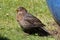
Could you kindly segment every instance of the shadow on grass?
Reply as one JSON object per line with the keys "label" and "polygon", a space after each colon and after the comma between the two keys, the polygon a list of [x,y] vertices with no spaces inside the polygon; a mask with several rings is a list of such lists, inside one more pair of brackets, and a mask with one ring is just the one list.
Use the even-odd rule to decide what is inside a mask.
{"label": "shadow on grass", "polygon": [[0,40],[11,40],[9,38],[5,37],[0,37]]}

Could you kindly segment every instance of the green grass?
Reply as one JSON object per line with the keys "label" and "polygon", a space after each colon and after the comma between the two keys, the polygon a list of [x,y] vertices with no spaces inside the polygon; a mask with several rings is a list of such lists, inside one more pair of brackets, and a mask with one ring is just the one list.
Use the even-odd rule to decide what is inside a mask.
{"label": "green grass", "polygon": [[46,1],[47,0],[0,0],[0,35],[1,35],[10,39],[11,40],[55,40],[55,39],[49,36],[50,37],[44,37],[31,35],[27,36],[28,35],[24,35],[24,33],[21,29],[19,25],[16,20],[16,9],[20,6],[22,6],[26,8],[30,13],[38,18],[46,25],[46,29],[53,30],[54,28],[54,27],[50,25],[50,22],[54,21],[51,14],[50,13],[47,6]]}

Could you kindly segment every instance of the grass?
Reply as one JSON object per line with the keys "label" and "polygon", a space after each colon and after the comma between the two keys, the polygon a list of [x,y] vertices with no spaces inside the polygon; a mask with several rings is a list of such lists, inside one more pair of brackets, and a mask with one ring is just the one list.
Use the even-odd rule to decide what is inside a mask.
{"label": "grass", "polygon": [[1,36],[6,37],[11,40],[56,40],[54,38],[49,36],[47,37],[43,37],[31,35],[27,36],[28,35],[24,35],[24,33],[21,29],[16,20],[16,9],[20,6],[22,6],[26,8],[30,13],[38,18],[46,25],[46,29],[53,30],[54,28],[54,27],[50,25],[50,22],[54,21],[51,14],[50,13],[47,6],[46,1],[47,0],[0,0],[0,35],[3,35]]}

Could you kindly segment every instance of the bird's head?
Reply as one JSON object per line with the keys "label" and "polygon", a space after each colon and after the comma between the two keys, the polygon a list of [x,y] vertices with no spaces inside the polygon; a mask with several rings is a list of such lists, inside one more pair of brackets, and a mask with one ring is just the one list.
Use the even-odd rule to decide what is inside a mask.
{"label": "bird's head", "polygon": [[22,14],[27,13],[27,11],[24,7],[20,7],[17,9],[17,13]]}

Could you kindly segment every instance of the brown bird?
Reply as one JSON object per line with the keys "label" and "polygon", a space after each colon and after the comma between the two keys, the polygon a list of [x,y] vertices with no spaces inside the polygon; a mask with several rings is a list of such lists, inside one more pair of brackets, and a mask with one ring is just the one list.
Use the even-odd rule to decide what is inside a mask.
{"label": "brown bird", "polygon": [[[17,10],[16,20],[17,18],[17,20],[24,32],[31,34],[36,32],[40,33],[40,35],[45,35],[47,33],[43,28],[43,26],[45,26],[39,19],[32,15],[23,7],[19,7]],[[42,34],[43,32],[45,34]],[[42,33],[41,33],[41,32],[42,32]]]}

